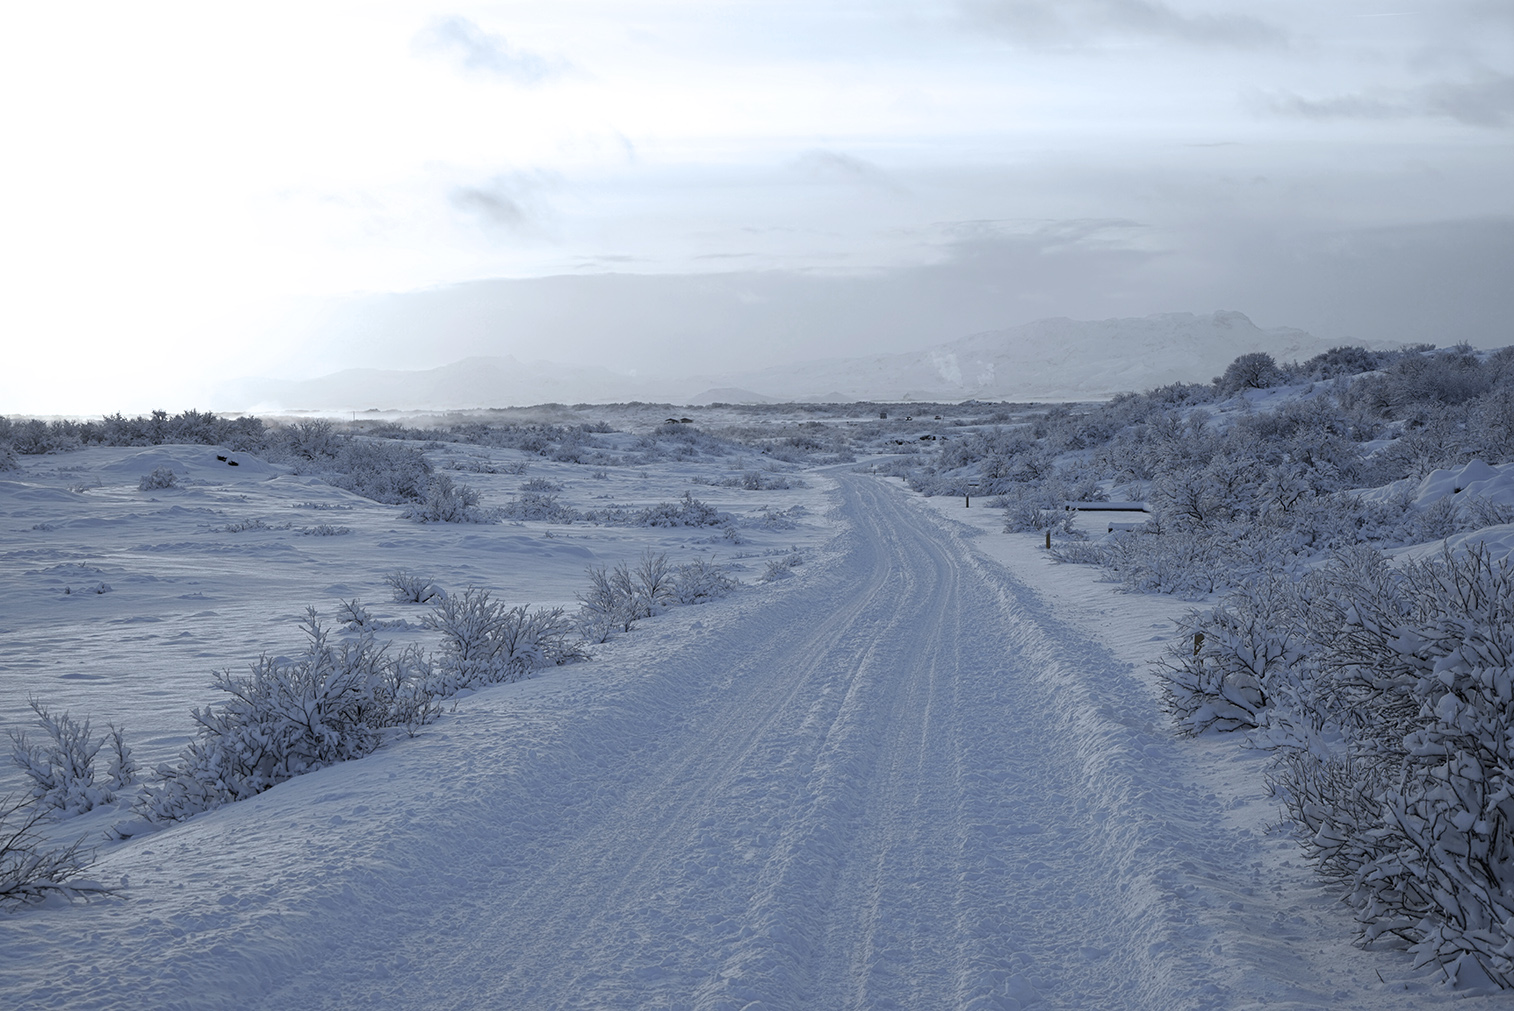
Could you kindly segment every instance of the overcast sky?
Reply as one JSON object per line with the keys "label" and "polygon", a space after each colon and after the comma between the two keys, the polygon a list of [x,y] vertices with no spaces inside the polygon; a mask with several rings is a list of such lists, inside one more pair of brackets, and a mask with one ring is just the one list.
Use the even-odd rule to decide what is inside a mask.
{"label": "overcast sky", "polygon": [[1514,342],[1514,5],[1505,0],[1216,2],[1146,0],[568,1],[463,5],[308,2],[284,4],[9,4],[0,16],[0,268],[0,413],[200,407],[218,376],[262,374],[296,379],[348,366],[430,367],[480,352],[669,372],[767,365],[779,358],[903,350],[1050,315],[1085,318],[1224,308],[1338,339]]}

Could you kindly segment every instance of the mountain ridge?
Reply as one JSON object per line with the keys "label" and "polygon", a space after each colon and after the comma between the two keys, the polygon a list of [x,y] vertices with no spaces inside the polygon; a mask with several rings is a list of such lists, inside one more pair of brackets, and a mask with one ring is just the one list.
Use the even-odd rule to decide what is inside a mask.
{"label": "mountain ridge", "polygon": [[1305,359],[1339,344],[1291,327],[1260,329],[1240,311],[1220,310],[1203,315],[1184,312],[1088,321],[1055,316],[1003,329],[982,331],[913,352],[813,359],[742,372],[669,378],[649,378],[619,373],[603,367],[520,360],[512,355],[474,356],[427,370],[389,370],[358,366],[301,382],[246,378],[223,386],[216,397],[227,408],[259,410],[447,410],[566,403],[645,401],[680,403],[845,400],[1005,400],[1014,401],[1093,400],[1176,382],[1208,382],[1240,354],[1262,350],[1282,361]]}

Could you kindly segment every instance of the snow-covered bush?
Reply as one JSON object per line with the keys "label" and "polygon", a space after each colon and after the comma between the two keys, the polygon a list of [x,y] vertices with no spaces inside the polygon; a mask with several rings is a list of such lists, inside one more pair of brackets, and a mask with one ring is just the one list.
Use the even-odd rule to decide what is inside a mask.
{"label": "snow-covered bush", "polygon": [[1076,514],[1066,509],[1061,484],[1034,485],[1014,484],[998,499],[1005,511],[1005,532],[1030,532],[1048,530],[1065,535],[1073,535],[1077,532],[1074,526]]}
{"label": "snow-covered bush", "polygon": [[278,430],[277,438],[286,453],[306,460],[315,461],[335,457],[341,448],[341,439],[331,422],[325,419],[305,419]]}
{"label": "snow-covered bush", "polygon": [[142,476],[139,482],[139,491],[149,491],[176,488],[178,479],[172,469],[160,466],[156,468],[149,474]]}
{"label": "snow-covered bush", "polygon": [[[1163,664],[1171,705],[1185,729],[1256,727],[1279,753],[1268,779],[1321,873],[1342,886],[1358,912],[1365,941],[1397,935],[1425,962],[1439,963],[1452,976],[1487,977],[1504,986],[1514,985],[1514,569],[1477,547],[1395,567],[1370,548],[1345,551],[1320,575],[1291,585],[1285,580],[1251,584],[1187,623],[1187,633]],[[1192,633],[1205,635],[1195,649]]]}
{"label": "snow-covered bush", "polygon": [[333,485],[378,502],[397,505],[424,502],[433,471],[420,450],[393,442],[363,437],[335,435],[327,422],[307,423],[306,428],[285,429],[283,437],[270,442],[269,454],[272,458],[286,462],[298,473],[316,475]]}
{"label": "snow-covered bush", "polygon": [[[35,699],[28,699],[47,740],[39,744],[32,743],[23,732],[10,730],[13,761],[31,781],[29,796],[40,808],[66,816],[76,815],[115,800],[115,791],[132,785],[135,767],[119,730],[111,726],[111,734],[93,738],[89,719],[80,724],[67,713],[55,714]],[[109,775],[104,782],[96,782],[94,761],[107,741],[112,742],[114,754]]]}
{"label": "snow-covered bush", "polygon": [[692,527],[721,525],[731,521],[732,517],[693,497],[691,493],[687,492],[678,503],[660,503],[642,510],[632,520],[633,525],[651,527]]}
{"label": "snow-covered bush", "polygon": [[737,476],[729,477],[717,483],[724,487],[739,487],[749,491],[786,490],[797,487],[805,487],[803,480],[780,473],[748,470]]}
{"label": "snow-covered bush", "polygon": [[393,655],[368,634],[333,645],[312,608],[301,625],[308,644],[296,658],[262,656],[244,677],[218,671],[212,684],[228,696],[222,703],[193,711],[198,738],[186,746],[175,763],[158,766],[159,783],[146,785],[136,807],[152,821],[172,821],[252,796],[295,776],[368,753],[379,747],[384,729],[427,722],[436,712],[426,687],[430,669],[416,649]]}
{"label": "snow-covered bush", "polygon": [[739,583],[721,566],[703,559],[696,560],[679,566],[673,570],[673,598],[680,604],[694,604],[727,596]]}
{"label": "snow-covered bush", "polygon": [[1127,591],[1142,593],[1165,593],[1191,597],[1212,593],[1235,580],[1235,571],[1223,553],[1223,544],[1215,537],[1204,533],[1165,531],[1148,520],[1147,529],[1122,532],[1109,538],[1102,559],[1106,570],[1121,582]]}
{"label": "snow-covered bush", "polygon": [[480,508],[480,495],[473,489],[459,482],[455,482],[446,474],[433,474],[429,480],[424,497],[420,502],[411,505],[402,513],[402,517],[424,523],[492,523],[498,521],[499,515],[497,511]]}
{"label": "snow-covered bush", "polygon": [[1284,578],[1271,577],[1248,581],[1211,609],[1191,612],[1180,624],[1182,631],[1157,667],[1162,678],[1167,708],[1183,731],[1196,734],[1212,729],[1232,730],[1262,726],[1266,710],[1278,694],[1290,691],[1289,677],[1306,656],[1309,647],[1302,626],[1301,606],[1308,600],[1299,583]]}
{"label": "snow-covered bush", "polygon": [[[644,617],[650,617],[660,613],[676,602],[675,589],[675,572],[664,553],[653,554],[650,550],[643,553],[635,569],[629,573],[633,587],[632,591],[638,602],[638,609]],[[617,569],[624,568],[623,562]]]}
{"label": "snow-covered bush", "polygon": [[447,594],[434,580],[410,572],[396,571],[384,575],[384,582],[391,587],[393,601],[405,603],[425,603],[446,598]]}
{"label": "snow-covered bush", "polygon": [[803,564],[804,559],[801,553],[796,551],[779,558],[770,561],[763,575],[760,579],[764,582],[771,582],[792,577],[793,569]]}
{"label": "snow-covered bush", "polygon": [[338,617],[346,628],[353,630],[360,630],[372,626],[373,618],[357,598],[349,600],[341,600],[338,609]]}
{"label": "snow-covered bush", "polygon": [[1420,957],[1455,970],[1462,959],[1471,959],[1503,986],[1514,984],[1514,572],[1506,561],[1495,563],[1483,547],[1403,566],[1389,593],[1380,588],[1346,602],[1342,632],[1322,657],[1321,668],[1332,688],[1350,693],[1361,714],[1352,739],[1361,753],[1399,768],[1395,789],[1381,798],[1380,823],[1361,836],[1370,859],[1351,880],[1369,939],[1390,932],[1410,940]]}
{"label": "snow-covered bush", "polygon": [[1226,369],[1223,375],[1215,379],[1214,386],[1223,393],[1232,393],[1248,389],[1265,389],[1280,385],[1287,380],[1271,355],[1264,352],[1252,352],[1238,356]]}
{"label": "snow-covered bush", "polygon": [[[523,490],[520,494],[505,505],[500,511],[505,518],[524,521],[528,520],[564,523],[571,523],[581,518],[577,510],[558,502],[555,494],[537,490]],[[540,482],[545,485],[551,482]]]}
{"label": "snow-covered bush", "polygon": [[652,556],[648,552],[635,572],[623,561],[611,568],[590,566],[586,571],[589,581],[588,589],[577,594],[580,605],[576,621],[585,637],[596,642],[604,642],[615,632],[630,632],[638,620],[651,616],[673,599],[672,576],[664,556]]}
{"label": "snow-covered bush", "polygon": [[107,786],[118,797],[131,787],[138,784],[139,767],[132,755],[131,749],[125,743],[123,729],[112,724],[108,724],[109,734],[105,741],[109,748],[109,765],[107,769]]}
{"label": "snow-covered bush", "polygon": [[55,896],[71,899],[99,897],[112,894],[111,889],[80,877],[89,864],[82,852],[83,838],[63,847],[48,847],[37,828],[48,816],[48,811],[33,801],[8,798],[0,800],[0,909],[7,909]]}
{"label": "snow-covered bush", "polygon": [[469,687],[520,680],[536,669],[587,658],[572,632],[572,624],[560,607],[532,610],[526,606],[509,607],[492,599],[487,591],[472,587],[439,601],[424,620],[425,627],[442,633],[442,651],[433,661],[429,685],[437,695],[449,695]]}
{"label": "snow-covered bush", "polygon": [[798,526],[797,518],[804,515],[807,511],[803,505],[796,505],[786,509],[775,510],[765,505],[759,508],[760,515],[756,520],[756,525],[764,529],[774,531],[781,531],[792,530]]}
{"label": "snow-covered bush", "polygon": [[5,472],[19,470],[20,466],[19,459],[13,450],[7,445],[0,445],[0,472]]}
{"label": "snow-covered bush", "polygon": [[13,451],[23,455],[38,455],[74,451],[83,448],[78,423],[62,420],[49,423],[36,419],[29,419],[10,424],[7,439]]}

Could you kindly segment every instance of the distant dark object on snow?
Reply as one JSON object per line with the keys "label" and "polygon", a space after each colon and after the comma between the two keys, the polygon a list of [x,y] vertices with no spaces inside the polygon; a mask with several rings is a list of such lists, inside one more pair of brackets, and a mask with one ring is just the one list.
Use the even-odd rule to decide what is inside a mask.
{"label": "distant dark object on snow", "polygon": [[1080,511],[1115,511],[1148,512],[1147,503],[1138,501],[1069,501],[1064,504],[1065,509]]}

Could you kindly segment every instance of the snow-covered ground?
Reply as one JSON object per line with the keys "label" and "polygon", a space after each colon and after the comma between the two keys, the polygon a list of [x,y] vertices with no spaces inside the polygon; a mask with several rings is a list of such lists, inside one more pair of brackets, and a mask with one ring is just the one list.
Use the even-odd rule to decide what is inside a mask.
{"label": "snow-covered ground", "polygon": [[[81,718],[124,725],[138,759],[147,768],[174,755],[193,732],[189,709],[218,700],[209,674],[224,667],[242,670],[261,654],[295,653],[302,641],[296,623],[312,605],[333,625],[341,601],[357,598],[380,620],[418,622],[428,607],[393,603],[383,575],[400,570],[432,578],[449,591],[475,584],[510,602],[573,608],[588,566],[636,561],[644,551],[665,552],[674,563],[713,558],[750,583],[763,574],[771,557],[816,544],[822,536],[823,485],[756,492],[691,483],[724,472],[720,463],[665,463],[657,468],[596,469],[470,445],[447,445],[430,453],[433,462],[482,493],[486,504],[503,506],[528,479],[561,484],[560,500],[586,510],[616,504],[638,507],[680,499],[685,492],[739,518],[733,539],[718,528],[598,527],[584,523],[420,524],[400,519],[400,507],[380,504],[244,454],[208,446],[95,448],[54,456],[22,457],[22,470],[0,475],[0,642],[0,727],[30,725],[29,696]],[[180,487],[141,492],[138,481],[161,466],[174,470]],[[0,796],[17,789],[22,777],[9,761],[0,764]],[[385,633],[399,643],[425,638],[417,628]],[[500,471],[449,470],[449,464]]]}
{"label": "snow-covered ground", "polygon": [[[1010,1008],[1417,1008],[1457,998],[1397,953],[1353,949],[1350,912],[1314,881],[1264,794],[1261,755],[1226,739],[1181,740],[1170,728],[1147,665],[1173,630],[1174,600],[1118,594],[1090,568],[1051,565],[1033,535],[1002,533],[1002,512],[907,492],[900,482],[838,468],[803,475],[808,487],[760,493],[690,484],[699,463],[608,471],[534,461],[527,475],[465,474],[496,503],[529,476],[555,481],[573,504],[670,502],[685,491],[746,518],[736,545],[713,532],[576,525],[418,526],[385,507],[244,457],[233,473],[210,448],[158,446],[29,459],[1,485],[0,722],[25,727],[27,695],[94,720],[121,722],[144,764],[169,758],[190,734],[189,707],[215,701],[208,672],[296,645],[302,608],[359,596],[379,617],[417,619],[423,607],[388,603],[384,572],[421,571],[450,588],[485,585],[513,603],[572,604],[586,565],[634,559],[647,548],[743,565],[748,586],[725,600],[673,610],[594,650],[597,659],[470,695],[417,736],[156,833],[102,845],[92,875],[120,893],[88,904],[49,903],[0,918],[0,1003],[15,1007]],[[797,546],[806,559],[790,579],[756,585],[768,558]],[[139,492],[137,479],[163,464],[190,479],[182,490]],[[806,508],[799,527],[774,531],[757,521],[759,505]],[[51,831],[99,831],[106,815],[85,815]],[[352,530],[340,536],[303,535],[320,522]],[[5,768],[0,793],[21,783]]]}

